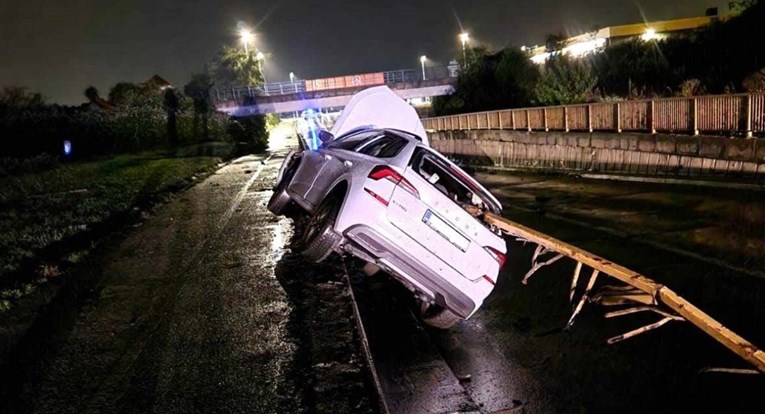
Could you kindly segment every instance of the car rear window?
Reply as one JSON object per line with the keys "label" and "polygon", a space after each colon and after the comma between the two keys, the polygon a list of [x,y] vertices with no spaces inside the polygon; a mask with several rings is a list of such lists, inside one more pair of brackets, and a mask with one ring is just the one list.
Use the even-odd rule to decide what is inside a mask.
{"label": "car rear window", "polygon": [[386,134],[374,140],[367,144],[364,144],[357,152],[379,158],[392,158],[399,154],[406,145],[408,141],[401,137],[390,134]]}
{"label": "car rear window", "polygon": [[377,130],[372,130],[370,131],[363,131],[340,137],[326,145],[327,148],[342,149],[352,151],[359,147],[363,144],[374,139],[381,135],[381,131]]}
{"label": "car rear window", "polygon": [[419,174],[435,188],[452,200],[461,205],[475,206],[485,210],[494,210],[493,203],[486,192],[456,166],[449,162],[445,161],[436,155],[421,147],[415,151],[410,164],[412,169]]}

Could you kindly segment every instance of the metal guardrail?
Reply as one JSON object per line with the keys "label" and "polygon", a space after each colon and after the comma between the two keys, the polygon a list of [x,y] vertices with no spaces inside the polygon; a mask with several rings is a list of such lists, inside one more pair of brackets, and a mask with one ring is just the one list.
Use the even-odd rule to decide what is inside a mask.
{"label": "metal guardrail", "polygon": [[[620,342],[675,321],[687,321],[724,346],[756,369],[742,369],[714,368],[709,371],[755,374],[765,374],[765,352],[726,327],[663,284],[658,283],[641,274],[584,250],[500,216],[484,212],[472,207],[469,211],[487,223],[497,227],[504,233],[519,240],[533,243],[538,245],[532,259],[531,268],[522,280],[523,285],[540,269],[551,264],[564,257],[572,258],[577,264],[572,277],[569,299],[572,305],[576,302],[566,327],[570,328],[586,303],[595,303],[605,306],[626,306],[626,308],[607,313],[605,317],[610,318],[641,312],[653,312],[661,317],[658,321],[611,338],[606,343],[611,344]],[[624,284],[616,286],[603,286],[597,293],[594,288],[600,274],[614,279]],[[574,301],[576,292],[582,290],[578,282],[583,273],[583,265],[592,269],[589,279],[578,301]]]}
{"label": "metal guardrail", "polygon": [[627,131],[656,133],[661,132],[696,135],[703,134],[743,135],[748,137],[765,133],[765,94],[755,93],[641,100],[499,110],[422,119],[426,129],[440,131],[451,130],[496,129],[537,131],[601,131],[620,132]]}
{"label": "metal guardrail", "polygon": [[[247,86],[223,89],[215,88],[212,92],[212,96],[213,100],[218,102],[225,101],[246,102],[259,96],[277,96],[302,93],[306,92],[306,80],[297,80],[293,82],[276,82],[255,86]],[[383,72],[384,84],[391,84],[450,78],[456,77],[459,70],[458,66],[442,66],[438,67],[425,67],[424,79],[422,69],[403,69]]]}

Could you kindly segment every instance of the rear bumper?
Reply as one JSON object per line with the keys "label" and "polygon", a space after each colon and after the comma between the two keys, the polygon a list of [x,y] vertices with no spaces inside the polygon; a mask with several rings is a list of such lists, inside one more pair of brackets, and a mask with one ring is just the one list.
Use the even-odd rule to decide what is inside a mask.
{"label": "rear bumper", "polygon": [[377,260],[378,264],[396,277],[401,278],[433,295],[436,303],[450,310],[461,317],[466,319],[474,313],[478,306],[474,300],[461,290],[450,283],[444,278],[430,269],[409,253],[400,248],[378,232],[366,225],[354,225],[345,231],[345,237],[371,257]]}

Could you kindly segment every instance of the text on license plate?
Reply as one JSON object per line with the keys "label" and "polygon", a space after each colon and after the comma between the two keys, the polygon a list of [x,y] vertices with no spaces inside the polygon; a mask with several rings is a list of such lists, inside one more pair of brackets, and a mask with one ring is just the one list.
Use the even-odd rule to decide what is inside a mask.
{"label": "text on license plate", "polygon": [[436,215],[432,211],[427,210],[422,220],[425,224],[447,240],[456,247],[465,252],[470,244],[470,240],[458,232],[451,226]]}

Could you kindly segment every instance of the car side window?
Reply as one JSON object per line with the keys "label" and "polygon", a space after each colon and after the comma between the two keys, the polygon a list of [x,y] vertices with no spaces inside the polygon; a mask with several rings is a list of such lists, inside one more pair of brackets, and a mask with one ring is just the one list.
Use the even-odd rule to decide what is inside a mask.
{"label": "car side window", "polygon": [[406,146],[407,140],[399,136],[386,134],[371,142],[362,146],[358,151],[360,153],[379,158],[390,158],[394,157],[400,153],[402,149]]}
{"label": "car side window", "polygon": [[352,151],[359,147],[361,145],[378,137],[382,133],[378,130],[374,130],[372,131],[364,131],[341,137],[333,141],[326,145],[327,148],[340,149]]}

